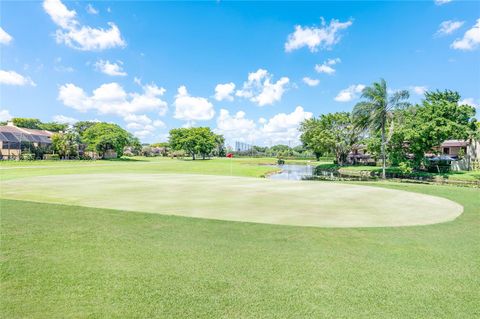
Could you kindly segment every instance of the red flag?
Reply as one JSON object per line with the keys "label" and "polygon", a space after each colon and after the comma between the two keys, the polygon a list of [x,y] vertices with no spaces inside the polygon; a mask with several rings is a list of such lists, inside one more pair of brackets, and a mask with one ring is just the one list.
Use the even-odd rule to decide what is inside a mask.
{"label": "red flag", "polygon": [[233,153],[229,153],[225,156],[228,158],[233,158]]}

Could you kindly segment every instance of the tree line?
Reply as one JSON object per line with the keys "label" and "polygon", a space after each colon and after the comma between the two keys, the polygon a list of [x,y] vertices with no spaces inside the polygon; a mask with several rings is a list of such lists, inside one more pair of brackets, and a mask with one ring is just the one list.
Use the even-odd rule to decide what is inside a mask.
{"label": "tree line", "polygon": [[137,151],[141,149],[141,145],[140,140],[116,124],[101,122],[81,121],[76,123],[71,127],[67,128],[63,133],[54,133],[52,137],[52,142],[53,150],[57,152],[60,156],[68,158],[77,157],[80,150],[83,148],[83,153],[88,152],[93,152],[97,153],[99,157],[104,158],[108,151],[114,151],[118,157],[122,157],[125,147],[128,146]]}
{"label": "tree line", "polygon": [[13,118],[11,122],[18,127],[32,129],[47,130],[55,133],[51,136],[52,145],[39,145],[35,146],[30,142],[22,142],[21,148],[24,158],[42,158],[46,155],[53,155],[62,158],[70,159],[83,157],[88,158],[86,153],[91,152],[95,152],[99,157],[103,158],[108,151],[112,151],[116,152],[117,156],[122,156],[124,149],[128,146],[137,151],[141,149],[141,145],[140,140],[116,124],[102,122],[84,121],[80,121],[71,126],[65,124],[53,122],[43,123],[39,119],[29,118]]}
{"label": "tree line", "polygon": [[[55,122],[42,122],[38,119],[34,118],[22,118],[16,117],[11,120],[15,126],[23,128],[43,130],[47,130],[53,132],[58,132],[66,130],[68,128],[68,124],[66,124]],[[0,125],[6,125],[8,122],[0,122]]]}
{"label": "tree line", "polygon": [[300,126],[301,140],[304,146],[314,152],[317,157],[327,153],[335,155],[336,161],[339,165],[345,165],[349,154],[355,146],[361,144],[365,145],[367,151],[375,158],[380,158],[382,162],[382,176],[385,177],[385,169],[388,161],[392,166],[400,165],[415,169],[422,167],[425,163],[425,154],[448,139],[459,139],[464,140],[480,137],[480,127],[475,118],[475,108],[469,105],[459,104],[461,98],[459,93],[451,90],[426,92],[422,102],[414,105],[408,102],[409,93],[405,90],[390,93],[386,81],[382,79],[363,89],[361,97],[362,101],[356,104],[351,112],[338,112],[325,114],[304,121]]}

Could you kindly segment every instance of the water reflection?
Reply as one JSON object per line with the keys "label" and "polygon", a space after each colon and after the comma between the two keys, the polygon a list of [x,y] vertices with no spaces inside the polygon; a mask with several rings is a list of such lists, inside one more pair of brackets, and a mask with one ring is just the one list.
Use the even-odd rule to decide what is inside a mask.
{"label": "water reflection", "polygon": [[276,165],[283,170],[278,173],[270,175],[268,178],[278,180],[300,180],[311,177],[313,176],[314,166],[308,165],[296,165],[287,164],[283,165]]}

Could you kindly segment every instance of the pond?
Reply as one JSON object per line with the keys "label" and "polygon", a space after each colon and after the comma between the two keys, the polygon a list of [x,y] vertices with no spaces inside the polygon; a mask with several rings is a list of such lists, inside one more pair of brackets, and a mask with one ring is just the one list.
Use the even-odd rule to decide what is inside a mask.
{"label": "pond", "polygon": [[268,176],[269,179],[280,180],[298,180],[307,179],[313,176],[314,168],[316,167],[309,165],[297,165],[286,164],[282,165],[275,165],[282,170],[278,173],[272,174]]}
{"label": "pond", "polygon": [[281,169],[280,172],[267,176],[267,178],[277,180],[328,180],[332,181],[343,180],[355,180],[362,181],[371,180],[375,178],[371,176],[344,174],[337,171],[327,170],[321,171],[323,170],[317,171],[317,175],[314,174],[315,170],[315,166],[309,165],[301,165],[286,164],[282,165],[273,165]]}

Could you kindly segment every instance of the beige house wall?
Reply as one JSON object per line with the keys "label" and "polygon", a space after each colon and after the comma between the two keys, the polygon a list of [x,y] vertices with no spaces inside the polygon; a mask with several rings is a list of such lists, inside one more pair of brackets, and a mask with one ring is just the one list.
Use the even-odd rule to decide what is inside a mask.
{"label": "beige house wall", "polygon": [[19,159],[21,152],[19,149],[3,149],[3,143],[4,142],[0,141],[0,153],[2,158],[5,159],[12,158]]}
{"label": "beige house wall", "polygon": [[451,168],[453,171],[457,171],[476,170],[480,169],[480,141],[474,139],[467,147],[466,153],[464,158],[456,161],[452,161]]}
{"label": "beige house wall", "polygon": [[[464,150],[464,147],[456,146],[452,146],[450,147],[442,147],[441,152],[446,155],[454,156],[458,156],[458,155],[463,147]],[[448,152],[444,152],[444,148],[445,149],[448,148]]]}

